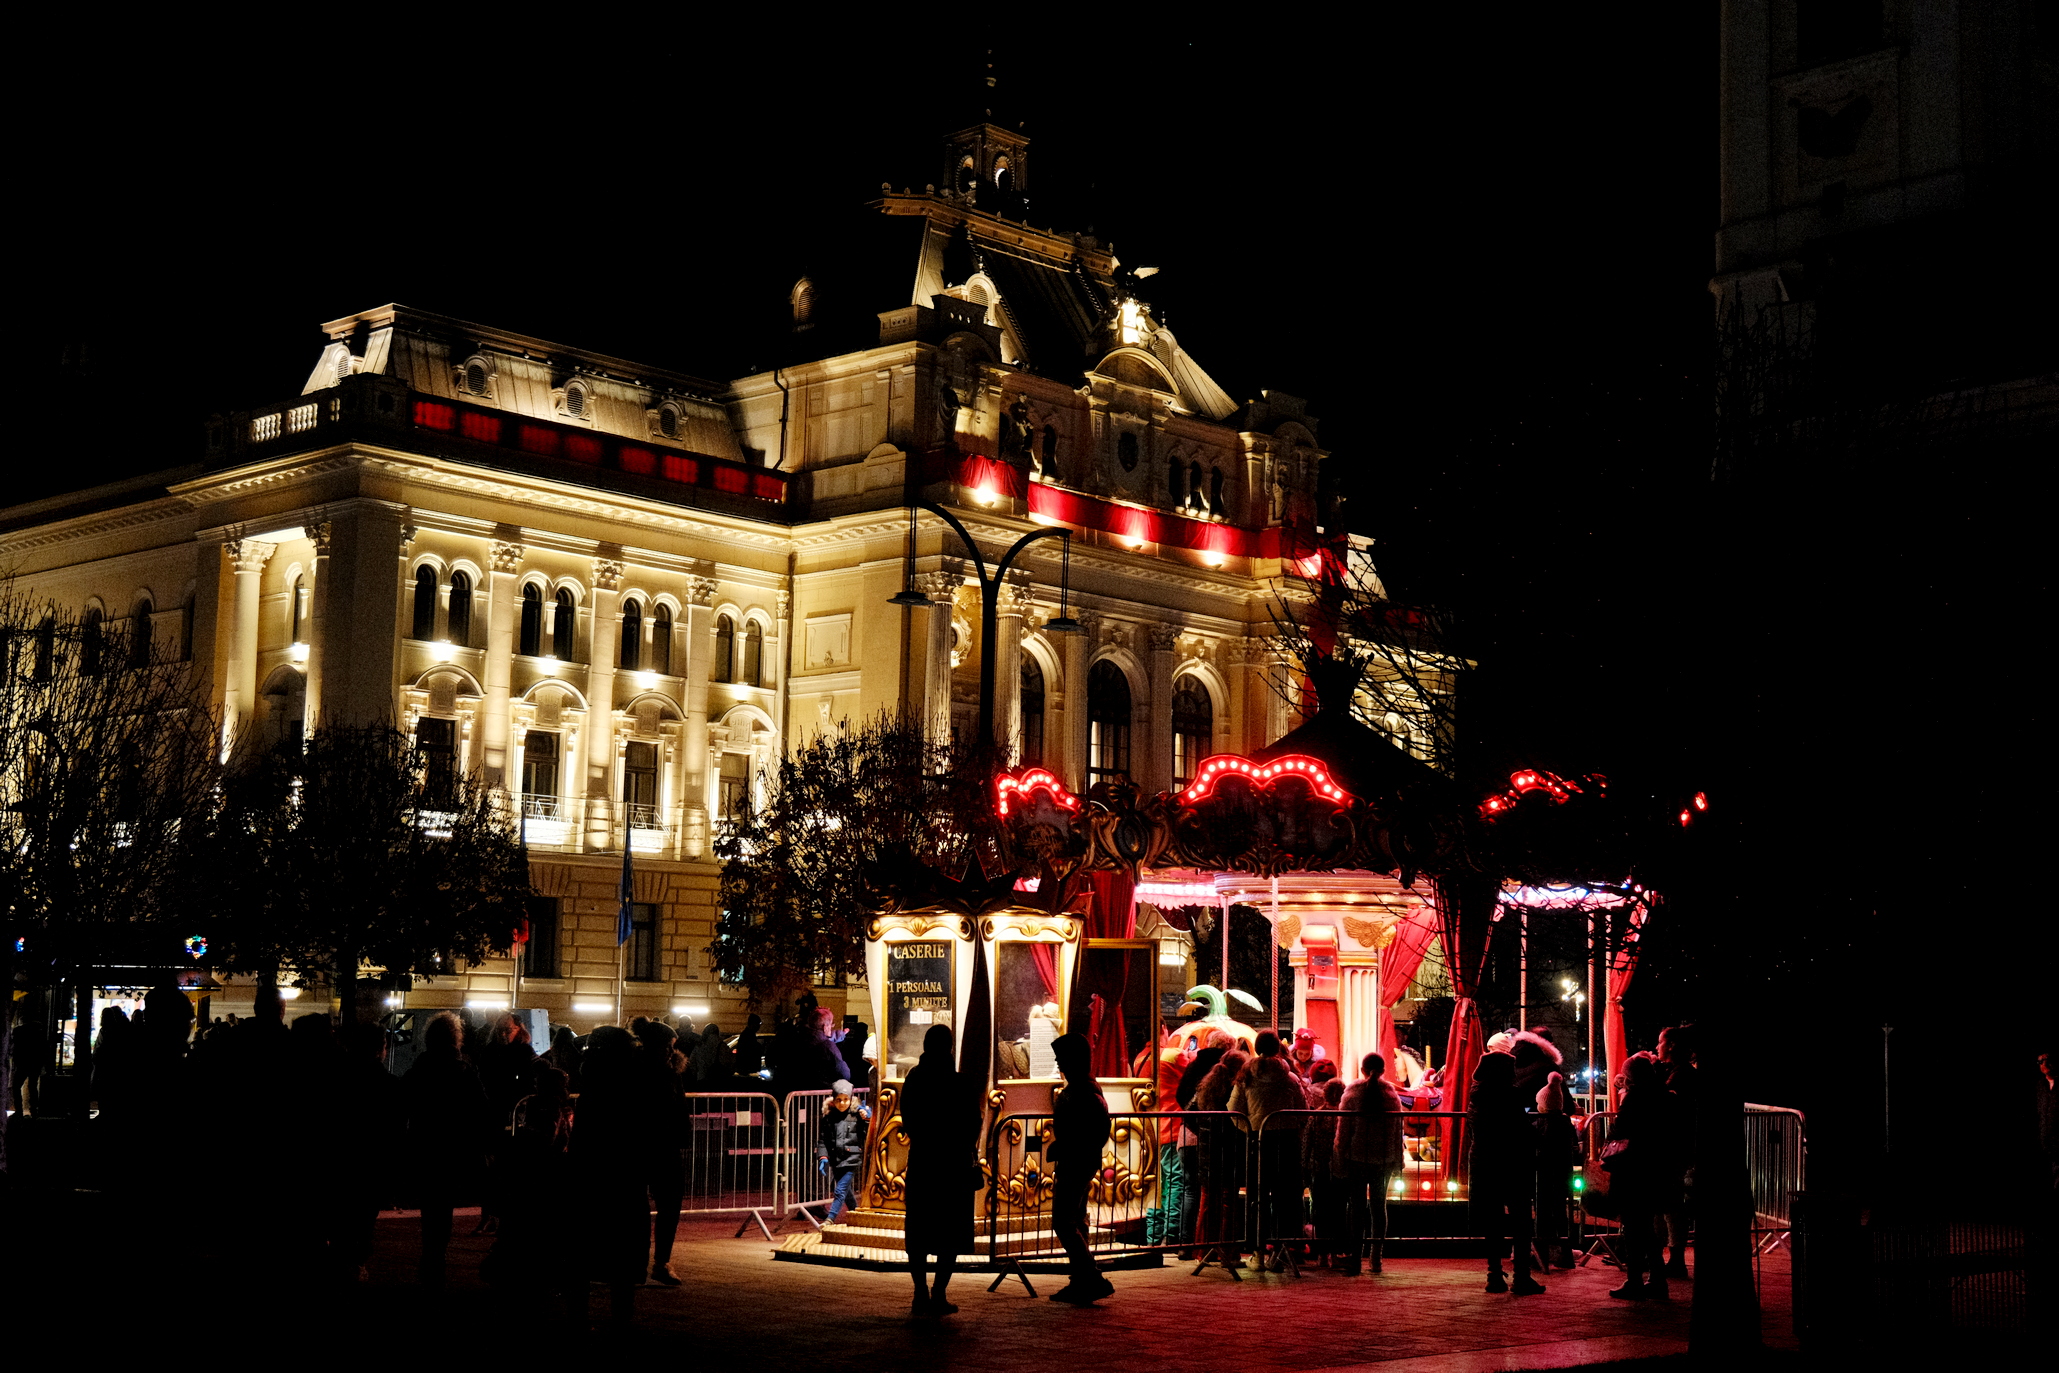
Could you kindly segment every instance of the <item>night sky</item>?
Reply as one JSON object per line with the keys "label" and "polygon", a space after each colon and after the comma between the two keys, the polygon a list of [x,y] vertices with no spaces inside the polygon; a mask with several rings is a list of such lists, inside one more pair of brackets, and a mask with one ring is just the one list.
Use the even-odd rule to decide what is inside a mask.
{"label": "night sky", "polygon": [[[1886,987],[1899,965],[1854,961],[1945,910],[1978,913],[2035,869],[1991,740],[1965,761],[1955,705],[1893,697],[1909,666],[1881,652],[1882,591],[1809,558],[1781,606],[1726,600],[1724,567],[1792,553],[1736,528],[1709,484],[1710,242],[1716,201],[1715,9],[1698,7],[1532,11],[1439,6],[1406,21],[1383,9],[1314,24],[1281,10],[1187,39],[1192,17],[1026,13],[999,37],[943,11],[812,29],[785,11],[754,32],[688,30],[679,19],[591,9],[534,20],[467,7],[451,22],[339,12],[331,32],[101,31],[97,20],[41,20],[60,79],[17,153],[39,191],[19,376],[35,378],[42,451],[13,465],[30,490],[79,480],[78,454],[117,474],[191,459],[204,415],[295,394],[319,350],[319,321],[391,300],[719,378],[751,366],[744,339],[780,310],[810,244],[858,214],[879,188],[941,180],[940,136],[965,123],[991,46],[999,114],[1033,136],[1030,220],[1097,233],[1129,264],[1159,266],[1148,292],[1185,347],[1237,398],[1271,387],[1307,397],[1392,589],[1455,608],[1480,669],[1463,700],[1474,781],[1521,763],[1608,773],[1630,790],[1709,789],[1730,828],[1720,842],[1729,919],[1766,922],[1765,1006],[1794,1005],[1801,977],[1868,984],[1834,1011],[1877,1052],[1877,1014],[1905,1014],[1935,1048],[1965,1031],[1930,999],[1915,1007]],[[1996,598],[1989,563],[1949,565],[1978,535],[1933,523],[1886,554],[1934,645],[1973,605],[1981,634],[2006,629],[2043,570]],[[1738,637],[1774,617],[1803,623],[1798,660],[1767,662]],[[2004,665],[1979,677],[1984,701],[2036,721]],[[1802,1015],[1750,1024],[1790,1066]],[[1955,945],[1968,995],[1989,973]]]}

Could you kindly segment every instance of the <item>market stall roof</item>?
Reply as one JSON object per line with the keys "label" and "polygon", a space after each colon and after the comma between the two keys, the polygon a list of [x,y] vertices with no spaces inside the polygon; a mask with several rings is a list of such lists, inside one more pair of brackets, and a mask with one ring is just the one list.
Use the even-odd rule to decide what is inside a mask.
{"label": "market stall roof", "polygon": [[1454,785],[1440,773],[1396,746],[1388,737],[1350,716],[1348,712],[1323,709],[1308,721],[1249,757],[1260,763],[1295,754],[1311,757],[1322,763],[1337,782],[1379,811],[1386,811],[1397,805],[1456,804]]}

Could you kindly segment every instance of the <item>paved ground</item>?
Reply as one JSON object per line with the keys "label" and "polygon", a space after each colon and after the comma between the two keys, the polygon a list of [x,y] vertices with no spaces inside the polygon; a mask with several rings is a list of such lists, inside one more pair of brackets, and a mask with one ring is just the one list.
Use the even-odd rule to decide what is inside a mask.
{"label": "paved ground", "polygon": [[[1297,1277],[1248,1274],[1241,1284],[1214,1268],[1197,1278],[1186,1266],[1114,1273],[1116,1296],[1082,1311],[1040,1299],[1061,1283],[1037,1276],[1038,1300],[1013,1282],[988,1295],[989,1274],[963,1273],[951,1287],[961,1313],[940,1322],[910,1322],[906,1275],[775,1261],[762,1235],[734,1238],[735,1220],[689,1219],[682,1225],[675,1265],[686,1286],[638,1290],[636,1332],[610,1338],[660,1356],[684,1354],[743,1367],[787,1370],[976,1368],[1001,1373],[1088,1373],[1182,1368],[1304,1373],[1372,1367],[1404,1373],[1549,1368],[1684,1354],[1689,1310],[1688,1287],[1677,1283],[1669,1303],[1624,1303],[1606,1297],[1618,1274],[1600,1264],[1547,1278],[1548,1295],[1520,1299],[1484,1294],[1479,1262],[1453,1259],[1391,1259],[1383,1276],[1351,1279],[1314,1267]],[[372,1285],[357,1294],[354,1325],[414,1327],[425,1339],[447,1333],[478,1353],[505,1337],[537,1339],[557,1323],[545,1311],[513,1306],[477,1282],[476,1265],[491,1241],[471,1238],[462,1219],[451,1257],[451,1288],[428,1306],[412,1291],[417,1222],[400,1218],[381,1221]],[[1766,1264],[1763,1286],[1769,1344],[1788,1345],[1786,1262],[1777,1256]],[[596,1325],[606,1326],[607,1298],[596,1288],[591,1310]]]}

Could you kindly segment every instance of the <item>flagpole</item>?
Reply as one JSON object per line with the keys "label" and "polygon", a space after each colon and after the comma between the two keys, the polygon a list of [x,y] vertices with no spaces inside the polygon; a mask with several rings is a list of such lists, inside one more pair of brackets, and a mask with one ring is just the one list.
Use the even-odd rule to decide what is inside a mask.
{"label": "flagpole", "polygon": [[622,834],[623,862],[620,883],[618,913],[618,974],[616,992],[616,1022],[619,1026],[624,1018],[626,991],[626,951],[633,934],[633,832],[625,806]]}
{"label": "flagpole", "polygon": [[513,950],[513,982],[510,1009],[520,1009],[522,972],[529,940],[534,935],[528,920],[528,889],[529,869],[526,836],[526,809],[520,793],[516,793],[515,800],[518,813],[518,848],[524,881],[524,909],[522,926],[524,937]]}

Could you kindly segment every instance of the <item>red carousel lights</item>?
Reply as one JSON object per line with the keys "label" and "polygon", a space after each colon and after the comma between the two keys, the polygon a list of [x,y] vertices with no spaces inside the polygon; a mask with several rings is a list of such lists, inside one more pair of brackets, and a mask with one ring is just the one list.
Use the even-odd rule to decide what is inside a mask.
{"label": "red carousel lights", "polygon": [[1180,794],[1181,804],[1192,805],[1206,798],[1219,780],[1235,775],[1245,777],[1263,788],[1285,777],[1298,777],[1308,782],[1317,795],[1344,807],[1352,801],[1352,796],[1333,780],[1322,763],[1306,755],[1291,755],[1260,763],[1235,755],[1215,755],[1203,760],[1194,780]]}
{"label": "red carousel lights", "polygon": [[1551,773],[1536,769],[1523,769],[1511,774],[1509,790],[1489,797],[1481,803],[1480,811],[1484,819],[1491,821],[1512,809],[1528,795],[1539,793],[1549,796],[1553,804],[1564,805],[1573,794],[1582,792],[1582,788]]}
{"label": "red carousel lights", "polygon": [[1005,819],[1017,798],[1026,803],[1033,792],[1040,790],[1047,792],[1055,804],[1070,812],[1079,812],[1082,802],[1066,789],[1056,775],[1044,768],[1030,768],[1017,773],[1004,774],[995,781],[997,814]]}

